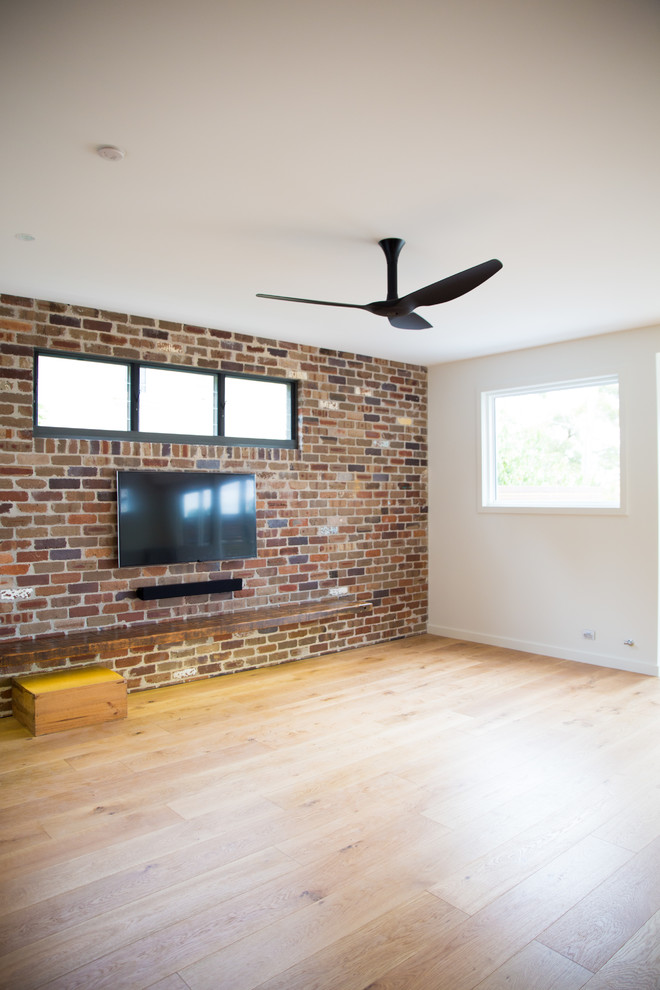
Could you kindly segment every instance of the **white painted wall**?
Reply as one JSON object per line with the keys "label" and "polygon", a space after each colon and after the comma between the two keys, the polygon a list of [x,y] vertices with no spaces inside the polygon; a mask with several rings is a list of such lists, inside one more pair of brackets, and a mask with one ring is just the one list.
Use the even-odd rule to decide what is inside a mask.
{"label": "white painted wall", "polygon": [[[429,487],[430,565],[429,632],[643,673],[658,674],[658,421],[656,356],[660,349],[660,326],[436,366],[429,371]],[[484,390],[610,374],[619,374],[627,509],[626,515],[605,515],[480,512],[480,393]],[[581,637],[584,628],[597,630],[594,643]],[[635,639],[634,648],[623,645],[627,638]]]}

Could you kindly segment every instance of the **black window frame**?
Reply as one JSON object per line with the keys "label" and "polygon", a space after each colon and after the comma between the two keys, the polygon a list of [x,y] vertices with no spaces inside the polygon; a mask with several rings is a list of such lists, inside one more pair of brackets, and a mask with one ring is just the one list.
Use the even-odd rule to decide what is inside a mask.
{"label": "black window frame", "polygon": [[[36,348],[34,352],[33,369],[33,437],[54,438],[99,439],[140,442],[152,442],[225,446],[235,446],[294,449],[298,448],[298,380],[275,376],[238,373],[145,361],[107,357],[82,353]],[[83,427],[52,427],[38,424],[38,362],[40,356],[56,357],[91,362],[120,365],[128,369],[129,381],[129,415],[130,429],[126,431],[91,429]],[[178,371],[215,377],[215,386],[218,406],[217,413],[217,433],[200,435],[145,432],[137,429],[139,410],[139,378],[141,368]],[[291,437],[284,440],[254,437],[232,437],[224,435],[224,383],[226,379],[242,379],[283,384],[289,386],[289,395],[291,426]]]}

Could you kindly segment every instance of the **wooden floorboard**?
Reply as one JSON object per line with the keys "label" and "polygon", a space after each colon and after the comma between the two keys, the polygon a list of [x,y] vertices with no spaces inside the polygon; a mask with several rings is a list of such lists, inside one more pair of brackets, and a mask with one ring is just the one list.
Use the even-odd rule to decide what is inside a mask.
{"label": "wooden floorboard", "polygon": [[660,683],[657,679],[438,637],[423,636],[320,658],[131,695],[127,720],[34,738],[12,718],[0,720],[0,987],[15,990],[532,990],[641,990],[660,987]]}

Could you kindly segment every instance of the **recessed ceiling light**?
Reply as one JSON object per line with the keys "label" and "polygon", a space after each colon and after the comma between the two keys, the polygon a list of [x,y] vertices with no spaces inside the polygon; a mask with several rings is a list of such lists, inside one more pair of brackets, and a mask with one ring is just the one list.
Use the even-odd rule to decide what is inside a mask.
{"label": "recessed ceiling light", "polygon": [[112,161],[120,161],[125,157],[126,153],[124,150],[114,146],[101,146],[97,148],[97,154],[105,160]]}
{"label": "recessed ceiling light", "polygon": [[15,238],[21,241],[35,241],[36,237],[28,233],[16,233]]}

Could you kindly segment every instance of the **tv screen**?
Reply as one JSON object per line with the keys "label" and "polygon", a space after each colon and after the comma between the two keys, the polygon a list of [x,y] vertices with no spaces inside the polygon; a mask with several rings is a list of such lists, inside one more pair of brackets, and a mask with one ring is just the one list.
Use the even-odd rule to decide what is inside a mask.
{"label": "tv screen", "polygon": [[158,471],[117,471],[118,532],[119,567],[159,565],[188,562],[252,558],[256,556],[256,491],[255,476],[251,474],[235,474]]}

